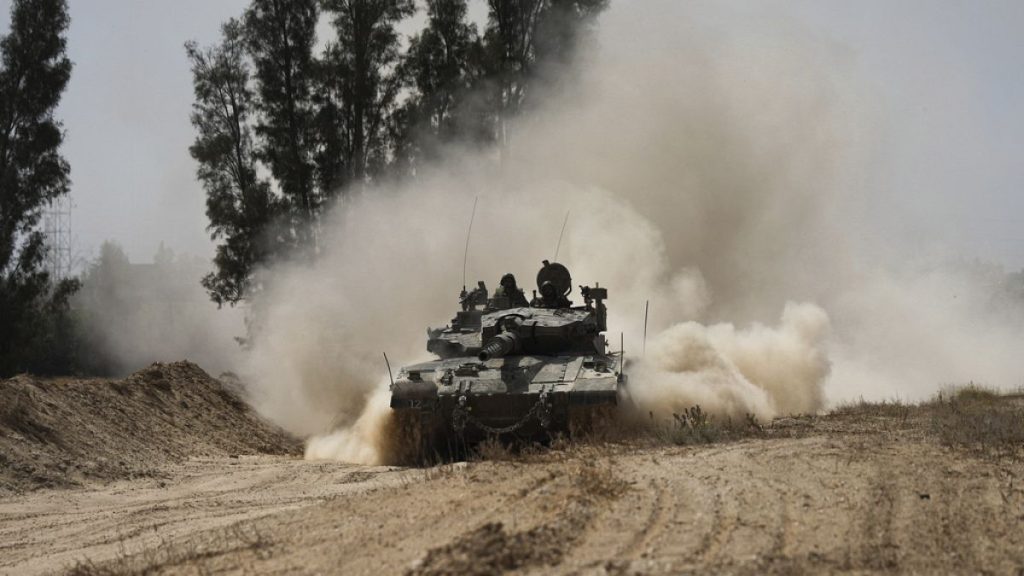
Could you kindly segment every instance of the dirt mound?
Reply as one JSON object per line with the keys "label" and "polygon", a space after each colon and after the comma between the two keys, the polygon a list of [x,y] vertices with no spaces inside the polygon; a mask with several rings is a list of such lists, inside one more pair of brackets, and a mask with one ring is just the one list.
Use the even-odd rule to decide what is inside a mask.
{"label": "dirt mound", "polygon": [[0,383],[0,491],[18,491],[43,487],[74,486],[88,480],[110,480],[155,474],[159,466],[197,456],[229,456],[245,454],[301,454],[300,442],[258,418],[230,388],[189,361],[170,364],[157,363],[122,380],[39,379],[22,375]]}

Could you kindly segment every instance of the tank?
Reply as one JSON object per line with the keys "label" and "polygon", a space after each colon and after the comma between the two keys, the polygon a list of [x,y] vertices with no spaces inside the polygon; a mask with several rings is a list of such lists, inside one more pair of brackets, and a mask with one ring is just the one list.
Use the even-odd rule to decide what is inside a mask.
{"label": "tank", "polygon": [[461,308],[447,326],[428,330],[427,348],[437,359],[401,368],[391,386],[391,406],[414,459],[420,460],[451,453],[489,437],[544,441],[560,434],[571,435],[589,428],[598,416],[603,417],[618,403],[620,388],[626,384],[622,352],[610,352],[605,338],[608,290],[598,285],[579,287],[582,304],[575,307],[569,299],[573,282],[568,269],[562,264],[545,261],[537,276],[537,288],[528,302],[512,276],[507,273],[491,297],[483,281],[474,290],[460,292]]}

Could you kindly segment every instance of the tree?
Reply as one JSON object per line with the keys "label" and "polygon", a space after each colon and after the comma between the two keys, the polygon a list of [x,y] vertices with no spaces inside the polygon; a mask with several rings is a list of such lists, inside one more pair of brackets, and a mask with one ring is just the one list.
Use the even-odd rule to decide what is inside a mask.
{"label": "tree", "polygon": [[533,36],[546,0],[488,0],[489,16],[485,39],[488,61],[488,73],[495,85],[497,138],[502,144],[507,143],[506,118],[517,113],[525,97],[527,81],[531,67],[534,61]]}
{"label": "tree", "polygon": [[[489,21],[483,38],[467,17],[467,0],[426,0],[427,26],[412,38],[404,55],[398,25],[415,12],[413,0],[252,0],[241,21],[226,24],[222,44],[206,51],[187,44],[196,92],[193,120],[199,134],[191,150],[208,196],[207,209],[212,237],[223,241],[217,250],[216,271],[203,280],[215,302],[233,304],[260,289],[253,270],[279,257],[316,257],[319,220],[324,205],[340,190],[373,182],[381,176],[405,170],[414,176],[416,164],[433,159],[431,152],[452,141],[507,143],[507,120],[521,111],[532,87],[545,69],[568,63],[579,41],[608,0],[489,0]],[[335,32],[319,57],[312,56],[321,8]]]}
{"label": "tree", "polygon": [[267,164],[280,189],[286,221],[277,223],[295,248],[315,252],[317,222],[322,198],[314,184],[314,132],[313,83],[315,68],[313,49],[316,39],[315,30],[319,14],[317,0],[253,0],[244,17],[247,48],[255,69],[258,117],[256,131],[260,138],[257,150],[260,159]]}
{"label": "tree", "polygon": [[67,298],[78,287],[75,280],[63,280],[55,283],[43,266],[48,250],[38,224],[45,206],[70,190],[69,165],[59,152],[64,137],[61,125],[54,113],[70,77],[72,65],[66,54],[66,32],[70,22],[65,0],[14,0],[11,6],[11,24],[9,34],[0,40],[0,319],[0,375],[23,370],[45,371],[60,370],[64,361],[54,357],[55,343],[66,323]]}
{"label": "tree", "polygon": [[392,126],[396,104],[403,82],[399,67],[401,59],[400,40],[395,25],[414,12],[413,0],[324,0],[325,8],[331,15],[336,37],[324,53],[323,64],[328,75],[325,82],[336,90],[337,99],[334,104],[340,119],[336,128],[341,132],[334,139],[343,146],[343,163],[347,170],[347,183],[364,183],[381,171],[389,159],[394,146],[388,136],[393,133]]}
{"label": "tree", "polygon": [[315,60],[315,80],[313,100],[316,112],[314,133],[316,141],[314,157],[316,183],[321,193],[328,197],[333,195],[348,182],[351,171],[350,146],[344,107],[344,101],[347,79],[333,63],[341,59],[335,54],[337,46],[329,44],[325,49],[323,57]]}
{"label": "tree", "polygon": [[411,163],[429,157],[437,146],[458,139],[478,140],[486,130],[486,122],[480,122],[486,113],[474,96],[475,87],[482,78],[483,54],[481,41],[475,25],[467,20],[467,0],[427,0],[427,25],[421,33],[412,37],[405,59],[404,70],[412,86],[412,94],[403,108],[404,133],[398,136],[399,143]]}
{"label": "tree", "polygon": [[207,214],[212,239],[224,241],[217,246],[214,261],[217,270],[204,277],[202,283],[218,305],[235,304],[258,287],[254,282],[254,273],[257,265],[267,260],[275,242],[270,227],[278,209],[278,202],[271,190],[269,183],[259,177],[253,134],[254,95],[250,83],[250,69],[247,60],[241,22],[231,19],[222,27],[223,39],[221,45],[203,50],[193,42],[186,43],[186,50],[192,65],[195,98],[191,120],[197,131],[196,140],[190,148],[191,155],[198,163],[197,175],[207,194]]}
{"label": "tree", "polygon": [[597,16],[608,5],[608,0],[488,0],[488,21],[484,37],[480,38],[474,26],[467,21],[467,0],[427,0],[428,20],[425,30],[411,39],[403,67],[413,91],[401,110],[402,130],[397,139],[399,161],[413,167],[399,166],[414,174],[416,163],[431,159],[431,151],[439,144],[455,141],[509,143],[508,121],[519,114],[528,101],[531,88],[539,81],[546,83],[563,80],[571,69],[569,65],[579,45],[592,28]]}
{"label": "tree", "polygon": [[547,67],[552,67],[559,73],[563,72],[583,40],[593,31],[597,16],[607,8],[610,0],[550,0],[537,22],[537,30],[534,36],[535,59]]}
{"label": "tree", "polygon": [[[608,6],[608,0],[488,0],[489,14],[484,40],[488,64],[488,76],[492,79],[496,138],[502,144],[508,143],[507,120],[520,112],[528,98],[530,85],[551,68],[561,73],[575,51],[582,34],[591,28],[596,16]],[[547,74],[547,79],[555,78],[556,74]]]}

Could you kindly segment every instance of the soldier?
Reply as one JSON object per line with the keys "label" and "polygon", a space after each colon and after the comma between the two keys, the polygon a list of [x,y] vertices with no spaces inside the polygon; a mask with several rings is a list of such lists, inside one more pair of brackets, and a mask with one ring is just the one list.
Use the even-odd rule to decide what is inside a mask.
{"label": "soldier", "polygon": [[464,311],[474,310],[477,305],[486,305],[488,292],[484,281],[478,281],[478,287],[468,292],[464,288],[460,294],[460,302]]}
{"label": "soldier", "polygon": [[501,278],[499,287],[495,290],[494,299],[497,304],[502,307],[512,308],[517,307],[525,307],[529,305],[522,290],[518,288],[514,274],[508,273]]}
{"label": "soldier", "polygon": [[571,307],[571,302],[563,295],[559,294],[556,286],[549,281],[545,281],[541,286],[541,297],[539,302],[535,303],[535,307],[550,308],[554,309],[561,308],[566,308]]}

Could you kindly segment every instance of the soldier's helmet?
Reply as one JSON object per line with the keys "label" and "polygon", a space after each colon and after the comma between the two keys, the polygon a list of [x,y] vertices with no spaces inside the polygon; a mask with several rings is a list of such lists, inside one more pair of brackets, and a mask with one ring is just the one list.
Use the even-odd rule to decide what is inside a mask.
{"label": "soldier's helmet", "polygon": [[508,289],[510,288],[514,288],[517,286],[515,276],[511,273],[507,273],[503,275],[500,281],[500,285]]}

